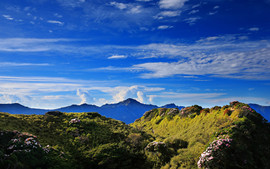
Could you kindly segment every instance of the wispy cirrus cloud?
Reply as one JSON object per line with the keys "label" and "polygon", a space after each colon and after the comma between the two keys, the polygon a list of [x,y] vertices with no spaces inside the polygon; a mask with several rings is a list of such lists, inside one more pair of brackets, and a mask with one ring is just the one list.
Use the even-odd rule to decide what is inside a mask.
{"label": "wispy cirrus cloud", "polygon": [[251,31],[257,31],[261,30],[257,27],[252,27],[247,30]]}
{"label": "wispy cirrus cloud", "polygon": [[0,62],[0,66],[3,67],[9,67],[13,66],[11,67],[26,66],[50,66],[53,64],[45,63],[25,63],[11,62]]}
{"label": "wispy cirrus cloud", "polygon": [[66,42],[77,41],[74,39],[64,39],[60,38],[56,39],[48,39],[30,38],[1,38],[0,41],[0,51],[9,52],[40,52],[54,50],[59,50],[60,47],[62,42]]}
{"label": "wispy cirrus cloud", "polygon": [[46,22],[53,24],[64,25],[64,22],[63,22],[56,20],[49,20]]}
{"label": "wispy cirrus cloud", "polygon": [[138,46],[133,48],[129,47],[130,55],[134,57],[141,57],[147,59],[147,56],[156,56],[150,58],[170,58],[178,61],[149,62],[145,61],[143,63],[132,65],[128,67],[114,67],[112,66],[94,69],[94,70],[127,71],[138,73],[141,78],[157,78],[172,77],[176,75],[187,76],[205,75],[212,77],[217,77],[241,79],[258,79],[256,80],[270,79],[270,42],[266,40],[262,41],[249,41],[245,39],[243,41],[240,35],[230,35],[226,36],[215,36],[202,38],[195,43],[191,44],[151,44]]}
{"label": "wispy cirrus cloud", "polygon": [[160,27],[159,25],[157,29],[161,30],[173,28],[173,26],[167,25],[160,25]]}
{"label": "wispy cirrus cloud", "polygon": [[128,57],[125,55],[113,55],[107,58],[110,59],[124,59]]}

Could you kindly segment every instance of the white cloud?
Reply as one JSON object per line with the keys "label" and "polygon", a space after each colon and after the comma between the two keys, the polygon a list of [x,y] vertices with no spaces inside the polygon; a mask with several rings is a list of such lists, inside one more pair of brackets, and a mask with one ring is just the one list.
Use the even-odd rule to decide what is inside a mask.
{"label": "white cloud", "polygon": [[195,43],[191,44],[151,44],[134,47],[127,47],[130,52],[130,55],[135,56],[141,59],[145,56],[155,56],[155,58],[170,58],[179,61],[169,62],[149,62],[138,64],[128,67],[105,67],[96,69],[94,70],[126,71],[133,71],[138,74],[139,72],[141,78],[160,78],[178,75],[182,77],[189,76],[204,75],[218,77],[244,79],[270,79],[270,42],[266,40],[254,41],[248,41],[248,37],[243,37],[240,35],[224,35],[222,36],[214,36],[202,38]]}
{"label": "white cloud", "polygon": [[209,12],[209,15],[213,15],[217,14],[217,11],[213,11],[215,12]]}
{"label": "white cloud", "polygon": [[129,13],[136,14],[141,12],[141,6],[137,5],[138,6],[134,6],[130,8]]}
{"label": "white cloud", "polygon": [[181,12],[182,11],[177,11],[179,10],[175,11],[163,11],[159,13],[155,16],[153,17],[156,19],[163,19],[169,17],[173,17],[180,16]]}
{"label": "white cloud", "polygon": [[9,15],[2,15],[5,19],[10,20],[14,20],[14,18],[13,18]]}
{"label": "white cloud", "polygon": [[117,8],[122,10],[127,8],[129,6],[127,4],[115,2],[112,2],[109,4]]}
{"label": "white cloud", "polygon": [[196,4],[192,6],[192,9],[197,8],[201,6],[201,4]]}
{"label": "white cloud", "polygon": [[201,20],[201,17],[191,17],[183,20],[190,25],[194,25],[196,21],[197,22],[200,18]]}
{"label": "white cloud", "polygon": [[179,16],[181,13],[181,11],[163,11],[159,14],[162,16],[168,17],[172,17]]}
{"label": "white cloud", "polygon": [[123,59],[128,57],[124,55],[113,55],[107,58],[110,59]]}
{"label": "white cloud", "polygon": [[250,31],[257,31],[261,30],[257,27],[253,27],[248,29]]}
{"label": "white cloud", "polygon": [[160,29],[161,30],[173,28],[173,26],[167,25],[161,25],[160,27],[159,25],[157,29]]}
{"label": "white cloud", "polygon": [[142,78],[157,78],[168,77],[176,75],[210,75],[218,77],[234,78],[245,79],[270,79],[270,65],[267,63],[270,63],[270,48],[267,49],[261,49],[253,51],[245,52],[234,52],[228,53],[220,52],[213,54],[205,55],[193,55],[193,57],[188,59],[175,62],[153,62],[134,65],[135,68],[147,70],[150,72],[141,75]]}
{"label": "white cloud", "polygon": [[59,21],[55,20],[48,20],[47,22],[49,23],[61,25],[64,25],[64,22]]}
{"label": "white cloud", "polygon": [[219,6],[214,6],[213,10],[214,9],[219,9],[221,7]]}
{"label": "white cloud", "polygon": [[88,92],[82,89],[77,89],[77,94],[76,92],[77,96],[79,96],[81,100],[82,101],[78,104],[82,105],[81,104],[89,103],[93,102],[93,98],[90,96]]}
{"label": "white cloud", "polygon": [[142,10],[142,6],[135,4],[129,3],[125,3],[111,2],[110,5],[115,7],[116,8],[117,8],[121,10],[126,10],[128,14],[129,13],[132,14],[136,14],[141,13],[143,9]]}
{"label": "white cloud", "polygon": [[[55,51],[63,49],[63,46],[59,45],[59,43],[66,42],[77,41],[74,39],[48,39],[28,38],[1,38],[0,41],[0,51],[11,52],[41,52],[53,50]],[[69,48],[71,47],[67,47],[67,49]]]}
{"label": "white cloud", "polygon": [[0,62],[0,66],[4,67],[15,66],[13,67],[18,66],[51,66],[51,64],[45,63],[24,63],[10,62]]}
{"label": "white cloud", "polygon": [[187,0],[160,0],[159,4],[160,8],[167,9],[178,9],[183,7],[185,2],[189,1]]}
{"label": "white cloud", "polygon": [[138,91],[137,94],[137,100],[142,103],[144,102],[144,95],[142,91]]}
{"label": "white cloud", "polygon": [[195,10],[195,9],[191,11],[187,14],[195,14],[199,12],[199,10]]}
{"label": "white cloud", "polygon": [[76,7],[80,7],[87,1],[85,0],[57,0],[57,2],[61,5],[65,7],[70,7],[75,8]]}

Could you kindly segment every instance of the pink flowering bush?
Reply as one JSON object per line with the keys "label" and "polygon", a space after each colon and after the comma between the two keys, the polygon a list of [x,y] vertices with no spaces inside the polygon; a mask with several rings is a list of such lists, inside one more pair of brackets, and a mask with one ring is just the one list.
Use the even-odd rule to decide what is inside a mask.
{"label": "pink flowering bush", "polygon": [[228,157],[231,145],[232,139],[229,139],[228,136],[225,136],[225,138],[219,138],[218,136],[218,140],[214,140],[201,155],[198,162],[197,163],[198,168],[209,168],[207,169],[216,168],[224,168],[226,164],[227,158]]}

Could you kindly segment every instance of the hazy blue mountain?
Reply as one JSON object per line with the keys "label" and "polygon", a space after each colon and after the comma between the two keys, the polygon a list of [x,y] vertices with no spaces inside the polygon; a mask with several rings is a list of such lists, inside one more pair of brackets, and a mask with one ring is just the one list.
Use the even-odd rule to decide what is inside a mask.
{"label": "hazy blue mountain", "polygon": [[167,104],[161,107],[162,108],[178,108],[180,110],[185,107],[183,106],[178,106],[173,103],[169,103],[171,104]]}
{"label": "hazy blue mountain", "polygon": [[47,112],[48,111],[50,111],[45,109],[40,109],[30,108],[22,105],[18,103],[13,103],[11,104],[0,104],[0,112],[7,112],[13,114],[43,114]]}
{"label": "hazy blue mountain", "polygon": [[98,112],[100,108],[101,107],[95,106],[97,105],[86,104],[83,104],[79,105],[73,105],[65,107],[59,108],[60,109],[55,109],[56,111],[67,112]]}
{"label": "hazy blue mountain", "polygon": [[[142,116],[145,112],[155,108],[158,108],[158,106],[149,104],[145,104],[141,103],[134,99],[129,98],[129,99],[123,101],[118,103],[112,104],[106,104],[102,106],[90,105],[91,104],[74,105],[68,106],[52,110],[37,109],[33,109],[28,107],[26,107],[17,103],[11,104],[0,104],[0,112],[6,112],[14,114],[44,114],[48,111],[74,112],[97,112],[104,116],[120,120],[126,123],[131,123]],[[177,108],[181,109],[182,107],[181,106],[177,106],[174,104],[169,104],[161,107],[168,108]]]}
{"label": "hazy blue mountain", "polygon": [[[142,116],[145,112],[151,110],[155,108],[158,108],[158,106],[149,104],[145,104],[141,103],[136,100],[130,98],[128,99],[118,103],[112,104],[106,104],[100,107],[95,105],[86,104],[78,105],[73,105],[56,109],[53,110],[55,110],[65,112],[97,112],[104,116],[120,120],[126,123],[131,123]],[[51,110],[41,109],[36,109],[27,107],[17,103],[12,103],[14,104],[0,104],[0,112],[6,112],[14,114],[44,114],[48,111],[50,111]],[[263,106],[256,104],[249,104],[250,106],[264,117],[269,121],[270,121],[270,106]],[[180,110],[184,107],[182,106],[178,106],[173,103],[172,103],[160,107],[163,108],[177,108]]]}
{"label": "hazy blue mountain", "polygon": [[115,104],[106,104],[100,107],[99,113],[107,117],[108,117],[123,121],[126,123],[131,123],[142,116],[145,112],[155,108],[158,108],[158,106],[149,104],[143,104],[133,99],[129,99],[123,101]]}
{"label": "hazy blue mountain", "polygon": [[259,113],[270,122],[270,106],[263,106],[256,104],[249,104],[249,106],[257,112]]}

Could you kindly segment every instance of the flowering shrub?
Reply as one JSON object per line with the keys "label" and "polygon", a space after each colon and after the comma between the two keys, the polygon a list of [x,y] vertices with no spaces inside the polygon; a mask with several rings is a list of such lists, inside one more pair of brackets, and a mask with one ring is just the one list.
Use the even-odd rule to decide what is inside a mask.
{"label": "flowering shrub", "polygon": [[232,107],[239,104],[241,102],[237,101],[232,101],[231,103],[230,101],[230,106],[232,106]]}
{"label": "flowering shrub", "polygon": [[228,139],[230,138],[227,136],[223,136],[226,138],[219,138],[218,136],[218,140],[214,140],[201,155],[198,162],[197,161],[198,168],[209,168],[207,169],[216,168],[224,168],[227,159],[229,148],[230,150],[232,139]]}
{"label": "flowering shrub", "polygon": [[162,150],[166,149],[166,144],[163,142],[158,142],[154,141],[150,143],[145,147],[145,150],[152,152],[160,151],[164,151]]}
{"label": "flowering shrub", "polygon": [[72,124],[80,123],[81,121],[77,118],[73,118],[75,119],[71,119],[69,123]]}
{"label": "flowering shrub", "polygon": [[[42,147],[38,141],[37,140],[36,141],[37,137],[31,134],[24,132],[22,133],[15,131],[12,132],[16,135],[8,143],[7,153],[6,156],[10,156],[12,154],[16,152],[22,152],[22,151],[26,152],[30,152],[34,150]],[[44,151],[46,152],[50,151],[48,150]],[[44,148],[43,150],[45,150]]]}
{"label": "flowering shrub", "polygon": [[192,117],[196,115],[199,115],[201,110],[202,110],[202,107],[197,105],[193,105],[193,106],[182,108],[180,112],[180,115],[185,117],[187,116]]}
{"label": "flowering shrub", "polygon": [[254,112],[252,108],[246,106],[242,106],[244,107],[241,107],[241,110],[252,112]]}

